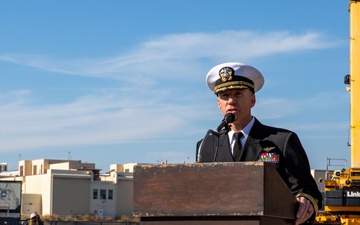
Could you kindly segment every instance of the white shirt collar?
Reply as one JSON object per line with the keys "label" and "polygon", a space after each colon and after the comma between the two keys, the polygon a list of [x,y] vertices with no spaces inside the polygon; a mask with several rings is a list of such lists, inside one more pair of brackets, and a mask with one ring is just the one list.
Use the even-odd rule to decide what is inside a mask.
{"label": "white shirt collar", "polygon": [[247,139],[247,137],[248,137],[251,130],[254,124],[255,120],[254,116],[253,118],[252,116],[252,120],[246,125],[242,131],[244,135],[245,139]]}
{"label": "white shirt collar", "polygon": [[[253,126],[255,121],[255,117],[252,117],[251,121],[240,131],[244,134],[242,135],[244,135],[242,139],[242,143],[244,143],[249,135],[250,132]],[[232,130],[228,132],[229,139],[232,144],[233,141],[233,134],[236,133]]]}

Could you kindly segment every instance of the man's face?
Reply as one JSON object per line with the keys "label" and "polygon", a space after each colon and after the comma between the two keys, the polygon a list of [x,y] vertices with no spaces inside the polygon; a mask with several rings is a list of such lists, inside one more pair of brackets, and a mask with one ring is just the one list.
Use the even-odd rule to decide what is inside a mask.
{"label": "man's face", "polygon": [[251,119],[251,108],[255,105],[256,99],[254,94],[248,89],[236,89],[232,90],[227,90],[223,92],[218,93],[218,106],[224,116],[227,113],[232,113],[235,115],[235,119],[234,123],[242,121],[245,122],[249,122]]}

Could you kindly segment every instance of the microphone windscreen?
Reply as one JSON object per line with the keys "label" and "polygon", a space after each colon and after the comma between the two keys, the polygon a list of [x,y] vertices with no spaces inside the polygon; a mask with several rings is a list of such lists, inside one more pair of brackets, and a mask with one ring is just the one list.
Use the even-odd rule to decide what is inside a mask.
{"label": "microphone windscreen", "polygon": [[224,119],[226,123],[230,123],[234,122],[235,118],[235,115],[231,113],[227,113],[224,117]]}

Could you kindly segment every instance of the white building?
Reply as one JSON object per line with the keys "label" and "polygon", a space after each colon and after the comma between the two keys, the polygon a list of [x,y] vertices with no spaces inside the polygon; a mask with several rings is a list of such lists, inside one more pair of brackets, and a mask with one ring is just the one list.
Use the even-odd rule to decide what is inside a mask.
{"label": "white building", "polygon": [[42,215],[55,215],[59,216],[82,215],[86,214],[117,218],[124,216],[132,217],[133,209],[133,167],[138,163],[122,164],[116,164],[110,165],[110,171],[108,174],[100,175],[100,170],[96,168],[94,163],[82,163],[81,161],[69,160],[37,159],[39,160],[23,160],[19,161],[19,170],[16,176],[0,176],[0,180],[13,180],[22,181],[22,215],[28,215],[35,211]]}

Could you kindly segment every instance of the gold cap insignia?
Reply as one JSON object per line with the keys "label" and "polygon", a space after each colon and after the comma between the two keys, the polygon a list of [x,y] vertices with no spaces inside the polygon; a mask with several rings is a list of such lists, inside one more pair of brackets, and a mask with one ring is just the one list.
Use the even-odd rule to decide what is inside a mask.
{"label": "gold cap insignia", "polygon": [[232,76],[234,75],[234,69],[233,69],[230,67],[223,67],[221,70],[220,68],[219,75],[221,78],[222,82],[225,82],[229,80],[232,80]]}

